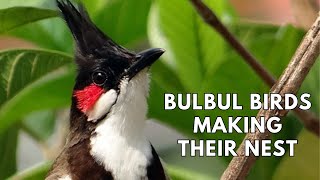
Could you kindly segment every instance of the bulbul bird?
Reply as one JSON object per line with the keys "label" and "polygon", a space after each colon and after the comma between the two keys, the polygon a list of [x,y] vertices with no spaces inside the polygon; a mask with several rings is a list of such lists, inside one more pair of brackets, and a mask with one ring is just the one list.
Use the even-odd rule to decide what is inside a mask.
{"label": "bulbul bird", "polygon": [[117,44],[100,30],[91,20],[86,10],[81,4],[76,7],[68,0],[57,0],[57,5],[74,38],[76,46],[75,60],[77,67],[77,73],[75,85],[73,91],[70,115],[70,131],[65,145],[46,177],[47,180],[57,179],[66,180],[94,180],[98,179],[131,180],[164,180],[166,176],[160,160],[155,150],[143,133],[147,110],[147,99],[149,88],[149,78],[148,69],[165,51],[160,48],[149,49],[139,53],[132,52]]}

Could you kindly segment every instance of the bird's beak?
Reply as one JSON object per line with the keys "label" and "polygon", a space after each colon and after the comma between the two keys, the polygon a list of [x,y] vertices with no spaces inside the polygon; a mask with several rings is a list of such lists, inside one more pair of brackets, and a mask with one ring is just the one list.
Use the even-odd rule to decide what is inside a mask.
{"label": "bird's beak", "polygon": [[127,76],[130,80],[132,78],[138,73],[145,68],[151,66],[165,51],[164,49],[158,48],[153,48],[141,52],[136,55],[136,59],[135,60],[131,65],[125,72],[123,76]]}

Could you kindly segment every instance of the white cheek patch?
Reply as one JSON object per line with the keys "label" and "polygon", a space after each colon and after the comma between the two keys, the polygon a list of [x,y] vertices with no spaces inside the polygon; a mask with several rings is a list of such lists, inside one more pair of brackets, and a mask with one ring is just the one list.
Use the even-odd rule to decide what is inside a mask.
{"label": "white cheek patch", "polygon": [[86,114],[88,117],[88,121],[95,121],[99,119],[103,116],[107,114],[110,110],[114,103],[116,102],[118,94],[117,93],[114,89],[112,89],[101,95],[92,108],[86,112]]}

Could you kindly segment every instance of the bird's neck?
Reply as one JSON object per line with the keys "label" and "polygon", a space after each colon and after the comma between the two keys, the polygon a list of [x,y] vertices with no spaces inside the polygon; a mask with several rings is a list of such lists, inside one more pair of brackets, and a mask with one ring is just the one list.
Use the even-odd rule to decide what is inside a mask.
{"label": "bird's neck", "polygon": [[[112,107],[109,113],[104,120],[97,125],[97,130],[105,128],[112,128],[112,132],[116,133],[124,137],[129,139],[134,138],[143,132],[145,124],[146,116],[148,108],[147,105],[147,100],[149,88],[149,78],[146,72],[140,73],[130,81],[125,81],[121,82],[120,87],[120,94],[119,94],[115,104]],[[102,132],[108,133],[108,131],[104,131]]]}
{"label": "bird's neck", "polygon": [[[94,159],[105,167],[105,169],[111,171],[115,178],[116,179],[139,179],[146,176],[146,170],[152,156],[151,146],[144,136],[144,131],[147,109],[147,94],[146,89],[138,79],[133,79],[127,84],[123,84],[120,86],[127,86],[121,90],[116,103],[113,105],[112,109],[105,119],[99,123],[90,139],[91,146],[91,150],[90,152]],[[147,81],[142,81],[147,83]]]}
{"label": "bird's neck", "polygon": [[[123,137],[129,140],[139,137],[142,133],[144,129],[147,111],[147,100],[146,94],[140,91],[135,91],[135,89],[131,89],[128,87],[126,92],[121,92],[116,102],[107,116],[100,122],[99,122],[95,131],[98,134],[109,134],[113,133]],[[132,84],[130,83],[127,85],[129,86]]]}

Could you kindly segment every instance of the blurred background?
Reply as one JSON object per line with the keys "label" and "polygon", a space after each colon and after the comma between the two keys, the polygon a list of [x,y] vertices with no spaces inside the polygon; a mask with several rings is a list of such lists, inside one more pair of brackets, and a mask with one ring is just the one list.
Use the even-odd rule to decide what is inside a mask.
{"label": "blurred background", "polygon": [[[240,143],[245,134],[192,134],[194,116],[211,116],[212,120],[217,116],[254,116],[258,111],[249,110],[248,94],[253,93],[266,93],[270,90],[265,84],[219,35],[206,25],[198,15],[189,1],[170,0],[82,0],[94,22],[107,34],[118,43],[132,50],[137,51],[150,47],[161,47],[167,50],[161,60],[153,65],[150,97],[149,102],[149,121],[145,132],[166,164],[173,179],[219,179],[232,157],[181,157],[177,139],[186,138],[209,139],[232,139]],[[51,163],[63,146],[68,129],[68,114],[75,74],[73,60],[73,41],[70,33],[56,11],[55,0],[1,0],[0,5],[0,154],[0,179],[43,179]],[[275,77],[279,77],[293,55],[303,36],[316,18],[319,10],[320,0],[206,0],[205,2],[219,17],[228,28]],[[282,121],[284,125],[281,132],[273,136],[273,139],[299,139],[295,149],[295,157],[265,157],[259,159],[250,173],[248,179],[320,179],[319,170],[319,138],[305,129],[292,112]],[[182,93],[238,93],[239,103],[246,108],[242,111],[205,111],[181,110],[164,111],[163,96],[165,92]],[[311,93],[312,110],[319,118],[320,102],[320,65],[318,60],[298,93]]]}

